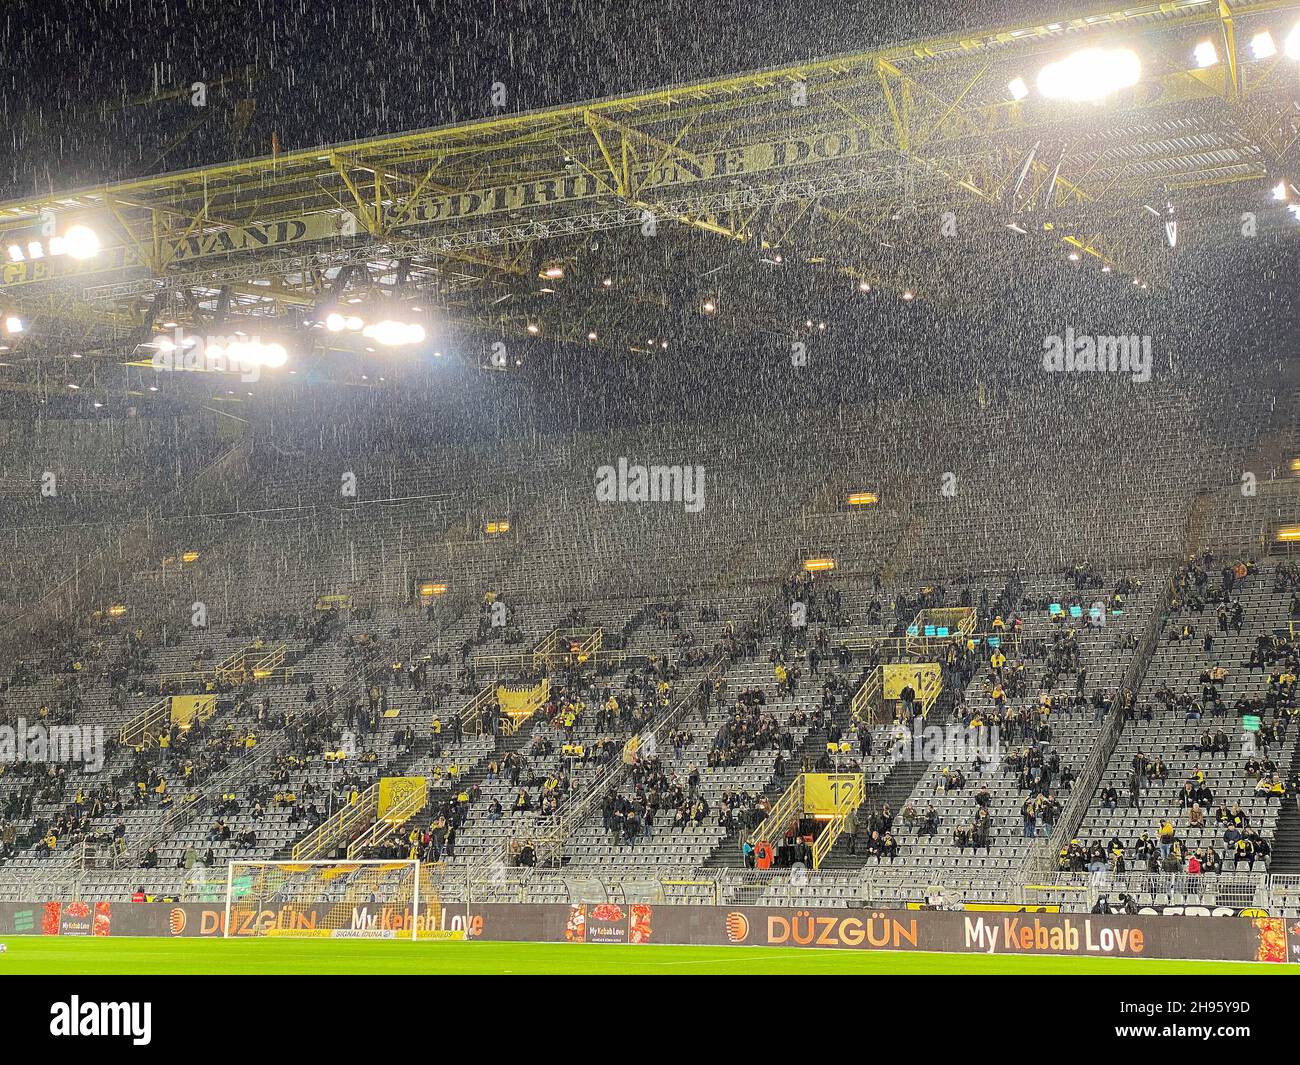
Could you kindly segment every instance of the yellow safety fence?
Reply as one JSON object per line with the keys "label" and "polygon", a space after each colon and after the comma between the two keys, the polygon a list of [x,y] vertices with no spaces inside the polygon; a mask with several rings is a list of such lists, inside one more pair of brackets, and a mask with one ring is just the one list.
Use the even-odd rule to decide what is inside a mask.
{"label": "yellow safety fence", "polygon": [[169,714],[169,700],[164,698],[134,716],[119,732],[119,740],[124,745],[138,748],[150,744],[166,731]]}
{"label": "yellow safety fence", "polygon": [[467,734],[472,732],[481,735],[488,727],[489,712],[496,703],[497,698],[496,691],[492,685],[487,685],[473,696],[458,712],[463,732]]}
{"label": "yellow safety fence", "polygon": [[942,692],[942,668],[939,663],[890,663],[877,666],[867,677],[850,702],[851,712],[858,721],[868,724],[888,723],[889,717],[885,712],[886,704],[900,700],[903,689],[910,686],[916,695],[916,702],[922,715],[927,715]]}
{"label": "yellow safety fence", "polygon": [[791,824],[805,816],[815,817],[825,822],[813,843],[813,869],[818,868],[845,828],[849,814],[857,810],[865,798],[865,778],[863,774],[830,774],[800,773],[772,808],[767,818],[747,838],[753,845],[765,840],[775,848],[782,843]]}
{"label": "yellow safety fence", "polygon": [[354,839],[348,846],[347,857],[351,859],[360,856],[369,848],[383,844],[395,834],[406,822],[426,808],[428,800],[428,779],[421,777],[395,777],[380,779],[378,806],[375,822]]}
{"label": "yellow safety fence", "polygon": [[294,861],[307,861],[314,860],[336,848],[343,842],[352,840],[366,827],[373,823],[377,815],[379,786],[378,781],[360,794],[356,802],[345,807],[328,818],[293,846],[291,856]]}
{"label": "yellow safety fence", "polygon": [[865,798],[865,776],[860,774],[806,774],[804,812],[825,819],[825,824],[814,841],[812,851],[813,868],[818,869],[846,827],[849,815],[860,807]]}

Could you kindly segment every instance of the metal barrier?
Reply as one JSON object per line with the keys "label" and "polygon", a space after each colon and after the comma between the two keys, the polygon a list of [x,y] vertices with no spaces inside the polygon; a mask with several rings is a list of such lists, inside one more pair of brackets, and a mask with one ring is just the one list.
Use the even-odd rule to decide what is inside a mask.
{"label": "metal barrier", "polygon": [[831,820],[827,822],[815,840],[812,849],[812,863],[814,869],[820,869],[823,860],[830,852],[847,825],[848,819],[861,805],[865,797],[865,779],[863,774],[835,774],[833,778],[832,792],[834,797],[835,809]]}
{"label": "metal barrier", "polygon": [[307,861],[316,859],[342,843],[349,842],[372,824],[378,813],[380,783],[376,782],[359,795],[356,802],[343,808],[324,821],[295,844],[290,855],[294,861]]}
{"label": "metal barrier", "polygon": [[287,646],[282,643],[269,648],[259,643],[252,643],[229,656],[214,667],[184,671],[172,671],[158,674],[159,690],[211,683],[236,688],[249,681],[261,681],[273,679],[278,673],[283,680],[287,672],[283,667],[287,654]]}
{"label": "metal barrier", "polygon": [[496,703],[496,686],[490,683],[478,692],[457,712],[460,719],[462,731],[466,734],[473,732],[479,736],[492,727],[487,722],[488,712]]}
{"label": "metal barrier", "polygon": [[747,837],[749,843],[756,844],[763,841],[783,840],[788,826],[802,815],[804,804],[805,786],[805,775],[800,773],[773,805],[766,818]]}
{"label": "metal barrier", "polygon": [[[1121,894],[1129,896],[1138,907],[1158,912],[1223,915],[1300,917],[1300,875],[1230,872],[1216,875],[1076,873],[1041,874],[1029,881],[978,870],[926,871],[907,866],[869,865],[854,871],[809,870],[802,867],[769,870],[666,867],[652,870],[569,867],[530,869],[446,864],[424,867],[431,888],[444,902],[568,903],[614,901],[714,905],[748,905],[789,907],[862,906],[899,908],[924,906],[939,895],[945,908],[1050,909],[1071,912],[1089,912],[1103,896],[1118,908]],[[32,901],[105,897],[97,886],[99,872],[120,891],[123,874],[106,872],[110,863],[80,864],[74,869],[62,866],[17,872],[0,866],[0,900]],[[147,875],[156,892],[199,902],[212,885],[224,886],[225,873],[197,868],[187,871],[153,869]]]}
{"label": "metal barrier", "polygon": [[164,697],[132,718],[119,732],[119,740],[124,746],[145,747],[167,731],[170,721],[170,697]]}
{"label": "metal barrier", "polygon": [[421,786],[402,797],[393,807],[377,818],[373,824],[366,829],[349,844],[346,856],[351,859],[363,856],[366,849],[383,844],[395,834],[405,823],[425,809],[428,802],[428,780],[421,780]]}
{"label": "metal barrier", "polygon": [[466,902],[571,903],[617,901],[654,901],[677,904],[816,907],[841,906],[922,907],[939,895],[945,908],[1044,909],[1087,913],[1104,897],[1117,909],[1123,894],[1141,908],[1173,913],[1300,916],[1300,877],[1226,873],[1214,876],[1177,874],[1061,874],[1042,876],[1031,882],[950,871],[928,878],[911,868],[867,867],[857,871],[813,871],[799,866],[791,869],[612,871],[571,866],[560,869],[496,869],[490,877],[472,875],[468,868],[448,869],[438,889],[443,898]]}

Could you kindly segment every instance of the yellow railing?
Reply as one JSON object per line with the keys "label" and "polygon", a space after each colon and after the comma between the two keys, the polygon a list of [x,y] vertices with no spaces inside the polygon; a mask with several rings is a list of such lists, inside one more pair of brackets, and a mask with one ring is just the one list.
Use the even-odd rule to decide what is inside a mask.
{"label": "yellow railing", "polygon": [[603,644],[603,628],[595,631],[580,643],[578,653],[580,657],[585,660],[600,650]]}
{"label": "yellow railing", "polygon": [[882,703],[882,688],[881,671],[879,667],[872,670],[850,701],[850,709],[854,719],[870,724],[874,723],[874,711]]}
{"label": "yellow railing", "polygon": [[555,653],[559,647],[561,633],[558,627],[549,632],[532,650],[531,655],[535,667],[545,664],[551,655]]}
{"label": "yellow railing", "polygon": [[[559,655],[554,652],[544,655],[535,652],[525,651],[474,655],[471,661],[475,670],[491,674],[496,673],[539,671]],[[627,652],[620,650],[597,650],[585,655],[584,665],[593,666],[611,665],[619,666],[630,657]]]}
{"label": "yellow railing", "polygon": [[465,734],[472,732],[481,736],[487,726],[488,712],[496,703],[496,687],[489,684],[478,692],[457,712],[461,722],[462,730]]}
{"label": "yellow railing", "polygon": [[359,857],[366,848],[379,845],[385,842],[410,819],[418,814],[427,806],[428,798],[427,780],[421,787],[405,795],[381,817],[349,844],[347,854],[348,859]]}
{"label": "yellow railing", "polygon": [[845,829],[848,816],[860,807],[865,798],[865,776],[861,774],[832,774],[831,778],[833,783],[832,792],[835,798],[834,814],[814,841],[812,851],[813,868],[818,869],[826,855],[830,853],[839,837]]}
{"label": "yellow railing", "polygon": [[846,640],[843,646],[852,655],[875,653],[883,659],[893,661],[902,660],[911,655],[919,655],[932,658],[943,658],[948,645],[957,640],[964,645],[967,640],[975,639],[982,642],[993,636],[999,637],[1002,649],[1010,658],[1019,652],[1019,634],[1009,630],[1005,632],[976,632],[945,636],[863,637]]}
{"label": "yellow railing", "polygon": [[927,716],[930,710],[938,699],[942,691],[942,667],[938,667],[937,670],[927,670],[922,675],[920,685],[916,688],[918,701],[921,706],[923,716]]}
{"label": "yellow railing", "polygon": [[766,841],[777,847],[784,839],[786,830],[790,823],[802,816],[804,804],[804,775],[800,773],[773,806],[768,816],[748,837],[749,842],[756,843]]}
{"label": "yellow railing", "polygon": [[[927,655],[930,650],[929,641],[949,639],[955,637],[968,638],[974,633],[977,620],[976,611],[972,607],[927,608],[918,612],[906,634],[906,648],[910,654]],[[926,632],[927,627],[934,630],[928,636]]]}
{"label": "yellow railing", "polygon": [[285,644],[279,644],[275,648],[256,658],[245,655],[246,674],[255,680],[266,679],[273,675],[274,671],[283,665],[287,654],[287,648]]}
{"label": "yellow railing", "polygon": [[170,698],[164,698],[134,716],[120,731],[119,740],[125,746],[142,747],[147,745],[167,731],[170,718]]}
{"label": "yellow railing", "polygon": [[855,719],[865,724],[887,723],[882,711],[886,701],[897,700],[903,687],[911,685],[922,716],[927,716],[942,691],[942,667],[937,663],[886,663],[873,669],[850,701],[850,709]]}
{"label": "yellow railing", "polygon": [[365,826],[377,819],[379,784],[375,782],[361,794],[356,802],[345,807],[328,818],[294,845],[291,854],[292,859],[298,861],[314,860],[346,840],[350,842]]}
{"label": "yellow railing", "polygon": [[253,643],[229,656],[214,667],[203,669],[167,672],[159,675],[159,686],[205,684],[210,681],[238,687],[250,680],[267,680],[283,667],[287,654],[287,646],[282,643],[270,648],[263,644]]}
{"label": "yellow railing", "polygon": [[[865,776],[861,774],[811,774],[800,773],[773,806],[768,816],[747,838],[752,845],[765,841],[778,848],[784,840],[789,826],[809,814],[830,816],[813,843],[813,867],[817,869],[844,830],[849,814],[857,810],[865,798]],[[810,790],[809,777],[818,787]]]}

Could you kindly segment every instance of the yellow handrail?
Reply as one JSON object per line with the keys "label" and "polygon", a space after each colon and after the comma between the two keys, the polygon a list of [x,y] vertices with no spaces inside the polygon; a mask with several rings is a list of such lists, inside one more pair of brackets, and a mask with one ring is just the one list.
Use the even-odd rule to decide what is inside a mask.
{"label": "yellow handrail", "polygon": [[481,735],[484,730],[483,726],[486,712],[496,702],[496,690],[494,685],[489,684],[482,689],[457,711],[463,732],[467,733],[472,730]]}
{"label": "yellow handrail", "polygon": [[814,841],[812,851],[812,862],[814,870],[820,868],[821,862],[830,851],[844,830],[848,816],[860,807],[865,798],[865,774],[835,774],[832,778],[841,783],[848,781],[850,785],[849,789],[835,788],[833,793],[836,797],[834,815]]}
{"label": "yellow handrail", "polygon": [[163,698],[133,717],[119,732],[119,740],[125,746],[137,747],[146,745],[165,731],[170,717],[170,698]]}
{"label": "yellow handrail", "polygon": [[804,803],[804,775],[800,773],[773,806],[768,816],[748,837],[748,842],[755,843],[762,841],[779,841],[783,839],[786,827],[791,821],[802,814]]}
{"label": "yellow handrail", "polygon": [[[882,696],[882,669],[878,666],[871,672],[850,701],[850,710],[854,718],[867,724],[872,724],[872,711],[881,704]],[[864,717],[864,711],[868,712]]]}
{"label": "yellow handrail", "polygon": [[351,838],[351,831],[362,820],[373,821],[377,815],[379,784],[375,782],[358,797],[357,803],[345,807],[324,821],[293,846],[290,856],[296,861],[314,860],[342,840]]}
{"label": "yellow handrail", "polygon": [[371,826],[349,844],[346,855],[350,859],[358,857],[366,847],[375,846],[384,842],[405,823],[418,814],[428,805],[428,790],[427,781],[423,781],[423,786],[407,794]]}

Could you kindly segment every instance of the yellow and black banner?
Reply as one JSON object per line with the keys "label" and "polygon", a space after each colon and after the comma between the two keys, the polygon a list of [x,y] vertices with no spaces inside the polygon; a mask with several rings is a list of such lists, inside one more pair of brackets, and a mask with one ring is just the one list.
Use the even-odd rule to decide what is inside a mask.
{"label": "yellow and black banner", "polygon": [[197,722],[205,722],[216,710],[216,695],[179,695],[171,697],[170,708],[170,721],[182,730],[187,730]]}

